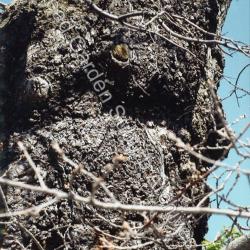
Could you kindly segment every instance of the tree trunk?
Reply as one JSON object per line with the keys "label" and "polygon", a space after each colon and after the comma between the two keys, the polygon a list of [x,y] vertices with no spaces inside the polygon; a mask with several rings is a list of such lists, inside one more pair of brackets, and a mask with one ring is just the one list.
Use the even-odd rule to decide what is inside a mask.
{"label": "tree trunk", "polygon": [[227,246],[222,250],[249,250],[250,248],[250,236],[246,235],[244,235],[234,240]]}
{"label": "tree trunk", "polygon": [[[167,1],[133,1],[99,0],[94,3],[107,13],[119,16],[130,12],[143,11],[143,18],[139,15],[124,21],[139,27],[140,22],[150,22],[147,27],[150,31],[130,29],[123,21],[110,18],[82,1],[66,0],[29,1],[19,0],[7,8],[1,17],[0,29],[1,67],[0,72],[1,104],[2,114],[1,119],[3,151],[1,155],[1,170],[6,178],[39,186],[38,180],[17,146],[17,141],[22,141],[39,170],[46,185],[50,188],[71,192],[87,198],[93,191],[93,179],[87,175],[75,172],[73,166],[65,162],[52,147],[52,143],[57,142],[67,157],[97,177],[102,178],[117,200],[124,204],[194,207],[209,193],[208,186],[199,177],[207,172],[211,165],[193,156],[179,145],[174,138],[179,138],[187,145],[196,146],[197,151],[212,159],[225,158],[226,152],[220,146],[228,144],[217,131],[224,127],[218,113],[217,103],[212,97],[209,82],[213,83],[212,89],[216,92],[223,68],[222,54],[215,44],[184,41],[162,33],[162,21],[179,34],[207,39],[212,37],[182,19],[174,18],[175,14],[184,17],[205,30],[219,34],[230,2],[225,0]],[[196,245],[200,244],[207,230],[207,215],[194,215],[178,213],[133,212],[102,208],[94,205],[77,202],[73,198],[60,200],[41,211],[10,218],[10,223],[5,226],[2,243],[4,249],[36,249],[113,249],[111,245],[124,247],[145,245],[141,249],[196,249]],[[9,211],[18,211],[47,202],[54,195],[3,185]],[[95,197],[103,202],[113,202],[103,188],[96,188]],[[156,22],[152,19],[164,7],[167,14]],[[208,206],[208,198],[201,206]]]}

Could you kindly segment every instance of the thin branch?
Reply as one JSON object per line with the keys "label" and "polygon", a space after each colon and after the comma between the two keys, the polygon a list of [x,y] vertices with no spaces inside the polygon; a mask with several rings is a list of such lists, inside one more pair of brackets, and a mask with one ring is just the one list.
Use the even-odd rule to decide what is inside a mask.
{"label": "thin branch", "polygon": [[236,92],[236,88],[237,88],[240,77],[245,70],[250,66],[250,64],[246,64],[248,65],[244,66],[238,75],[236,81],[235,86],[235,90]]}
{"label": "thin branch", "polygon": [[7,4],[0,2],[0,7],[3,11],[4,9],[5,11]]}
{"label": "thin branch", "polygon": [[42,211],[53,204],[57,203],[60,200],[57,197],[55,198],[50,200],[46,202],[41,204],[41,205],[34,206],[30,208],[25,209],[18,211],[12,211],[14,212],[9,211],[4,213],[0,213],[0,218],[9,218],[17,216],[20,216],[25,215],[23,216],[32,215],[37,215]]}
{"label": "thin branch", "polygon": [[109,249],[127,250],[131,250],[143,248],[147,246],[151,245],[155,243],[154,241],[150,241],[143,244],[140,244],[132,246],[127,246],[123,247],[117,246],[113,244],[108,243],[106,246],[105,244],[101,246],[101,247]]}
{"label": "thin branch", "polygon": [[[226,215],[234,217],[236,216],[244,218],[250,218],[250,212],[239,210],[240,211],[235,211],[227,209],[223,209],[199,207],[177,207],[169,206],[171,207],[157,206],[131,205],[124,204],[117,202],[115,203],[103,202],[96,199],[86,198],[73,193],[68,193],[54,189],[42,188],[38,186],[34,186],[7,179],[0,177],[0,183],[12,186],[26,189],[30,190],[49,194],[53,195],[59,199],[69,199],[84,203],[85,204],[89,204],[101,208],[109,210],[115,210],[141,212],[153,212],[166,213],[173,212],[171,213],[192,214],[209,214]],[[3,216],[0,215],[0,217],[5,217]]]}
{"label": "thin branch", "polygon": [[20,223],[18,222],[15,223],[21,228],[22,232],[23,231],[30,236],[32,240],[33,240],[35,244],[38,248],[40,250],[45,250],[41,245],[40,243],[32,233],[25,227]]}
{"label": "thin branch", "polygon": [[96,200],[95,199],[93,205],[94,205],[101,208],[112,210],[132,211],[141,212],[153,212],[166,213],[171,212],[175,213],[188,214],[207,214],[226,215],[234,217],[238,216],[242,218],[250,218],[250,212],[242,211],[235,211],[228,209],[222,209],[203,207],[177,207],[151,206],[136,205],[116,204],[110,203],[106,203]]}
{"label": "thin branch", "polygon": [[[238,51],[249,57],[250,55],[250,47],[246,45],[240,47],[237,41],[233,41],[232,39],[222,36],[220,36],[214,33],[209,32],[203,29],[197,25],[190,21],[186,18],[178,15],[171,15],[174,17],[184,20],[189,24],[205,34],[210,35],[208,36],[217,37],[221,39],[222,40],[216,40],[218,39],[213,40],[214,42],[215,43],[221,45],[225,47],[233,50]],[[198,42],[198,41],[199,40],[195,41]]]}
{"label": "thin branch", "polygon": [[22,142],[18,141],[20,142],[17,142],[17,144],[19,148],[23,153],[27,160],[29,164],[35,173],[36,177],[37,177],[40,184],[42,188],[46,188],[45,182],[44,182],[39,170],[36,166],[34,162],[30,156]]}
{"label": "thin branch", "polygon": [[94,1],[88,0],[84,0],[87,4],[101,15],[110,19],[114,21],[121,22],[125,19],[138,16],[143,16],[145,12],[139,11],[118,16],[105,11],[97,6],[97,5],[92,2]]}
{"label": "thin branch", "polygon": [[164,36],[157,32],[147,29],[143,26],[142,27],[133,25],[123,21],[124,19],[133,16],[146,14],[142,12],[129,13],[124,15],[119,16],[111,14],[98,7],[98,6],[93,3],[93,1],[89,0],[84,0],[87,4],[91,6],[97,13],[110,19],[114,21],[122,23],[125,26],[133,30],[134,30],[151,34],[155,35],[161,38],[171,44],[189,53],[190,54],[199,61],[201,62],[194,53],[193,53],[188,49],[178,44],[172,40]]}
{"label": "thin branch", "polygon": [[[104,183],[102,179],[97,177],[91,173],[87,171],[82,167],[80,167],[80,172],[89,177],[95,182],[93,183],[98,183],[97,189],[99,185],[100,185],[108,196],[112,199],[113,202],[117,202],[117,201],[112,192],[109,191],[109,190]],[[64,161],[74,168],[74,169],[78,169],[79,168],[79,164],[77,164],[70,159],[64,154],[63,150],[59,147],[58,143],[53,143],[52,146],[53,149],[60,155],[63,160]],[[93,197],[93,194],[92,195]]]}

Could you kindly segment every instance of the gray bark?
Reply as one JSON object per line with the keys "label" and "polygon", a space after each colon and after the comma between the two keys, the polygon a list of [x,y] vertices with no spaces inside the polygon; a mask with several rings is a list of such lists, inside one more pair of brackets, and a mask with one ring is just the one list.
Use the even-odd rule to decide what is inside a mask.
{"label": "gray bark", "polygon": [[[1,18],[0,27],[1,66],[0,77],[2,120],[1,125],[3,129],[1,139],[3,143],[1,170],[8,178],[36,185],[37,181],[28,164],[22,157],[16,145],[17,141],[21,140],[27,148],[36,164],[40,168],[47,186],[68,191],[69,177],[73,170],[71,166],[62,162],[51,148],[51,142],[57,141],[68,157],[77,163],[82,163],[86,170],[104,178],[117,199],[125,204],[166,205],[177,196],[178,191],[184,188],[190,181],[194,173],[203,174],[210,166],[193,157],[176,146],[175,142],[168,139],[167,134],[172,131],[186,143],[203,147],[201,153],[216,160],[226,153],[222,150],[208,150],[205,146],[215,147],[226,144],[216,131],[223,126],[217,116],[215,104],[209,93],[207,71],[214,72],[209,74],[213,81],[216,91],[223,68],[223,59],[220,51],[214,45],[182,43],[184,47],[188,46],[196,56],[161,39],[142,32],[132,31],[120,24],[103,17],[77,1],[57,1],[61,14],[54,16],[55,9],[41,2],[21,0],[5,11]],[[116,239],[125,233],[121,227],[125,220],[129,225],[143,226],[145,214],[109,211],[66,200],[48,208],[35,217],[20,216],[17,221],[30,231],[45,249],[55,249],[61,246],[65,249],[96,249],[100,245],[101,237],[93,228],[97,226],[106,233],[116,236],[113,242],[121,247],[125,242]],[[163,235],[157,234],[153,227],[146,227],[142,229],[143,238],[130,240],[129,245],[141,244],[148,239],[156,239],[156,243],[142,249],[194,249],[202,240],[207,230],[207,216],[200,216],[159,214],[153,223],[156,228],[162,229]],[[169,6],[169,13],[183,15],[208,31],[219,33],[230,1],[176,1],[166,1]],[[46,202],[48,195],[5,186],[6,199],[11,211],[19,210]],[[18,223],[13,222],[5,228],[2,244],[5,249],[19,249],[18,241],[27,249],[36,249],[37,245],[30,235],[24,232]],[[175,206],[195,206],[209,191],[204,183],[198,182],[175,201]],[[116,14],[123,14],[129,12],[129,5],[122,1],[95,1],[101,8]],[[72,184],[72,190],[82,196],[87,196],[91,190],[91,181],[87,176],[77,175]],[[130,1],[134,9],[149,12],[160,9],[153,5],[154,1]],[[114,156],[123,154],[129,159],[109,173],[105,172],[106,166],[114,161]],[[70,51],[70,44],[76,49],[80,42],[71,43],[73,38],[82,37],[86,42],[79,47],[77,52]],[[96,197],[103,201],[110,200],[100,189]],[[127,45],[125,55],[120,55],[117,45]],[[204,38],[207,37],[192,27],[188,27],[192,33]],[[89,55],[89,63],[83,63],[85,52]],[[94,75],[98,70],[100,77],[96,80]],[[74,27],[65,31],[70,22]],[[76,230],[76,225],[81,225],[81,232]],[[153,215],[146,213],[150,219]]]}
{"label": "gray bark", "polygon": [[227,246],[222,250],[249,250],[250,248],[250,236],[248,235],[244,235],[240,237],[231,242],[231,243]]}

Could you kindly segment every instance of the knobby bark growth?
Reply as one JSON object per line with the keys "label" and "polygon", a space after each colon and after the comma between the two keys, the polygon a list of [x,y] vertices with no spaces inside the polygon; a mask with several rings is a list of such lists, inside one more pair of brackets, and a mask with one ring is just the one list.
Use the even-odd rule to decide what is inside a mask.
{"label": "knobby bark growth", "polygon": [[[65,192],[57,195],[12,185],[2,185],[3,190],[2,201],[7,212],[21,211],[30,207],[46,205],[41,209],[34,209],[17,216],[11,216],[2,230],[2,246],[6,249],[61,249],[180,249],[196,249],[207,231],[207,214],[191,213],[170,211],[166,213],[120,209],[118,204],[184,207],[207,207],[209,202],[205,197],[210,191],[205,182],[212,163],[192,154],[192,150],[212,161],[226,156],[228,141],[224,127],[224,119],[216,92],[223,68],[223,57],[218,43],[210,41],[218,39],[230,1],[222,0],[181,1],[177,0],[157,1],[108,0],[88,1],[60,0],[34,1],[18,0],[2,13],[0,27],[0,64],[2,125],[3,131],[1,135],[3,151],[1,157],[2,176],[11,180]],[[84,198],[86,202],[77,201],[76,195]],[[114,206],[103,206],[113,202]],[[32,161],[35,166],[32,170]]]}

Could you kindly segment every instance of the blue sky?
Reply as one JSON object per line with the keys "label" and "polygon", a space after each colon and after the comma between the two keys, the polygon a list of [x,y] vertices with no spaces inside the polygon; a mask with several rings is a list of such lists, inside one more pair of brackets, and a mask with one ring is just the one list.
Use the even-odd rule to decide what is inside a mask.
{"label": "blue sky", "polygon": [[[223,34],[228,37],[250,44],[250,0],[233,0],[223,28]],[[246,115],[246,118],[242,120],[232,127],[235,132],[238,133],[249,123],[250,111],[250,96],[246,96],[240,99],[240,107],[237,106],[236,98],[233,96],[223,101],[223,107],[225,111],[228,123],[232,123],[242,115]],[[229,78],[234,83],[239,73],[243,67],[250,63],[250,59],[240,54],[236,54],[232,57],[226,56],[226,66],[224,71],[224,75]],[[250,187],[246,177],[242,176],[239,180],[233,191],[229,197],[234,203],[241,205],[250,205]],[[229,227],[232,223],[231,220],[221,216],[212,216],[209,221],[209,231],[206,239],[213,240],[220,230],[225,226]],[[250,66],[242,75],[239,82],[239,86],[249,91],[250,91]],[[232,88],[225,80],[222,80],[220,84],[219,93],[220,97],[223,98],[227,96],[231,92]],[[233,165],[238,162],[239,158],[235,152],[231,151],[228,158],[224,161],[229,164]],[[226,187],[226,191],[232,186],[235,175],[233,175]],[[250,170],[250,160],[249,160],[240,166]],[[250,130],[243,138],[245,140],[250,137]],[[210,179],[209,183],[214,185],[214,182]],[[244,225],[245,225],[243,220],[238,220]],[[223,207],[229,207],[224,204]],[[216,173],[222,172],[220,170]]]}
{"label": "blue sky", "polygon": [[[248,44],[250,43],[250,0],[233,0],[223,29],[224,35],[233,39],[236,40],[242,41]],[[245,114],[246,118],[242,120],[232,127],[236,133],[239,133],[249,121],[250,113],[250,98],[248,95],[240,100],[240,107],[238,107],[234,96],[233,96],[223,101],[223,105],[229,124],[233,122],[241,116]],[[229,79],[234,83],[238,74],[244,66],[250,63],[250,59],[236,53],[233,57],[226,56],[226,65],[224,73],[225,76],[231,78]],[[242,176],[231,194],[230,199],[236,203],[242,205],[250,205],[250,188],[246,178]],[[225,226],[230,226],[232,222],[227,218],[220,216],[212,216],[209,221],[209,231],[206,239],[213,240],[220,230]],[[240,87],[250,90],[250,66],[244,73],[240,79],[239,84]],[[225,80],[222,80],[220,84],[219,93],[220,97],[223,98],[229,94],[232,88]],[[231,165],[235,164],[239,159],[233,150],[229,155],[229,157],[224,161]],[[250,169],[250,161],[243,163],[242,167]],[[226,189],[230,188],[233,182],[235,175],[229,182]],[[211,178],[208,182],[214,186],[214,182]],[[250,138],[250,132],[249,130],[245,137]],[[6,0],[2,0],[2,2],[7,3],[11,1]]]}

